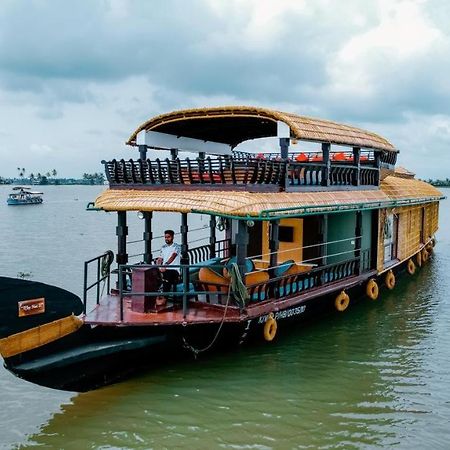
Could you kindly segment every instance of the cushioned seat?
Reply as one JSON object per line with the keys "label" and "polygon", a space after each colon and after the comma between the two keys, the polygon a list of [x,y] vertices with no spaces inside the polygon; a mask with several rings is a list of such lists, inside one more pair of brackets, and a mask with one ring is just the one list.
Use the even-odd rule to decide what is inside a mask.
{"label": "cushioned seat", "polygon": [[198,274],[201,268],[204,267],[208,267],[219,274],[223,273],[222,272],[221,258],[220,257],[217,257],[202,261],[189,268],[189,276],[191,281],[197,281],[198,279]]}
{"label": "cushioned seat", "polygon": [[[228,276],[231,266],[233,263],[237,263],[237,257],[233,255],[226,263],[223,269],[223,274],[224,276]],[[245,261],[245,273],[251,272],[254,271],[255,267],[253,261],[250,259],[246,258]]]}

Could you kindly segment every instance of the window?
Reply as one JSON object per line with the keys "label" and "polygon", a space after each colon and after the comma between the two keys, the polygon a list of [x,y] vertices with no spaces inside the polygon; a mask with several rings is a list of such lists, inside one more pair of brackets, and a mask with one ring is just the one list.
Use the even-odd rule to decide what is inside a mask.
{"label": "window", "polygon": [[288,226],[279,226],[279,241],[282,242],[293,242],[294,240],[294,227]]}

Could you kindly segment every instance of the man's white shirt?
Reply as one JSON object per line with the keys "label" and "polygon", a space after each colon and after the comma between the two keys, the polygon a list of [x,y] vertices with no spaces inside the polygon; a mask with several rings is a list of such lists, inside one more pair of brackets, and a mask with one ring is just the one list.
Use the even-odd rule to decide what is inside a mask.
{"label": "man's white shirt", "polygon": [[[160,253],[160,257],[161,257],[163,261],[162,265],[167,264],[168,259],[172,256],[173,253],[177,253],[175,258],[171,263],[171,265],[180,265],[181,255],[181,246],[174,242],[171,245],[165,244],[162,247]],[[180,268],[178,267],[174,267],[173,270],[178,270],[176,271],[180,272]]]}

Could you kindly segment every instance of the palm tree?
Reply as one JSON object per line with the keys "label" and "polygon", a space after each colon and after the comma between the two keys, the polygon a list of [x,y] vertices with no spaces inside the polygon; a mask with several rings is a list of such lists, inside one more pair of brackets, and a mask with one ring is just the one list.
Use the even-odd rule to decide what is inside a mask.
{"label": "palm tree", "polygon": [[52,176],[55,177],[57,176],[57,172],[56,169],[53,169],[52,172]]}

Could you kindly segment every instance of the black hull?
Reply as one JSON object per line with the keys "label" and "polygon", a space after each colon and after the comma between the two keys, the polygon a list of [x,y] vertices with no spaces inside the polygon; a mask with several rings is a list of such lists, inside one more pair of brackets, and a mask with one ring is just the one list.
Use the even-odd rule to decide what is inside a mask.
{"label": "black hull", "polygon": [[[264,340],[264,327],[268,314],[234,323],[224,323],[218,334],[219,324],[213,324],[158,326],[131,326],[127,327],[99,326],[91,329],[87,324],[76,332],[57,341],[34,350],[9,358],[5,358],[5,367],[17,376],[31,382],[54,389],[83,392],[109,384],[130,376],[137,371],[148,370],[154,367],[185,359],[193,360],[198,356],[212,351],[223,350],[235,350],[241,343]],[[312,321],[329,314],[344,314],[335,310],[335,299],[339,290],[325,295],[314,298],[283,310],[273,312],[280,331],[288,332],[289,326]],[[366,280],[361,283],[347,290],[351,300],[350,307],[365,296]],[[405,267],[405,263],[393,269],[397,276]],[[381,287],[384,281],[384,274],[377,281]]]}

